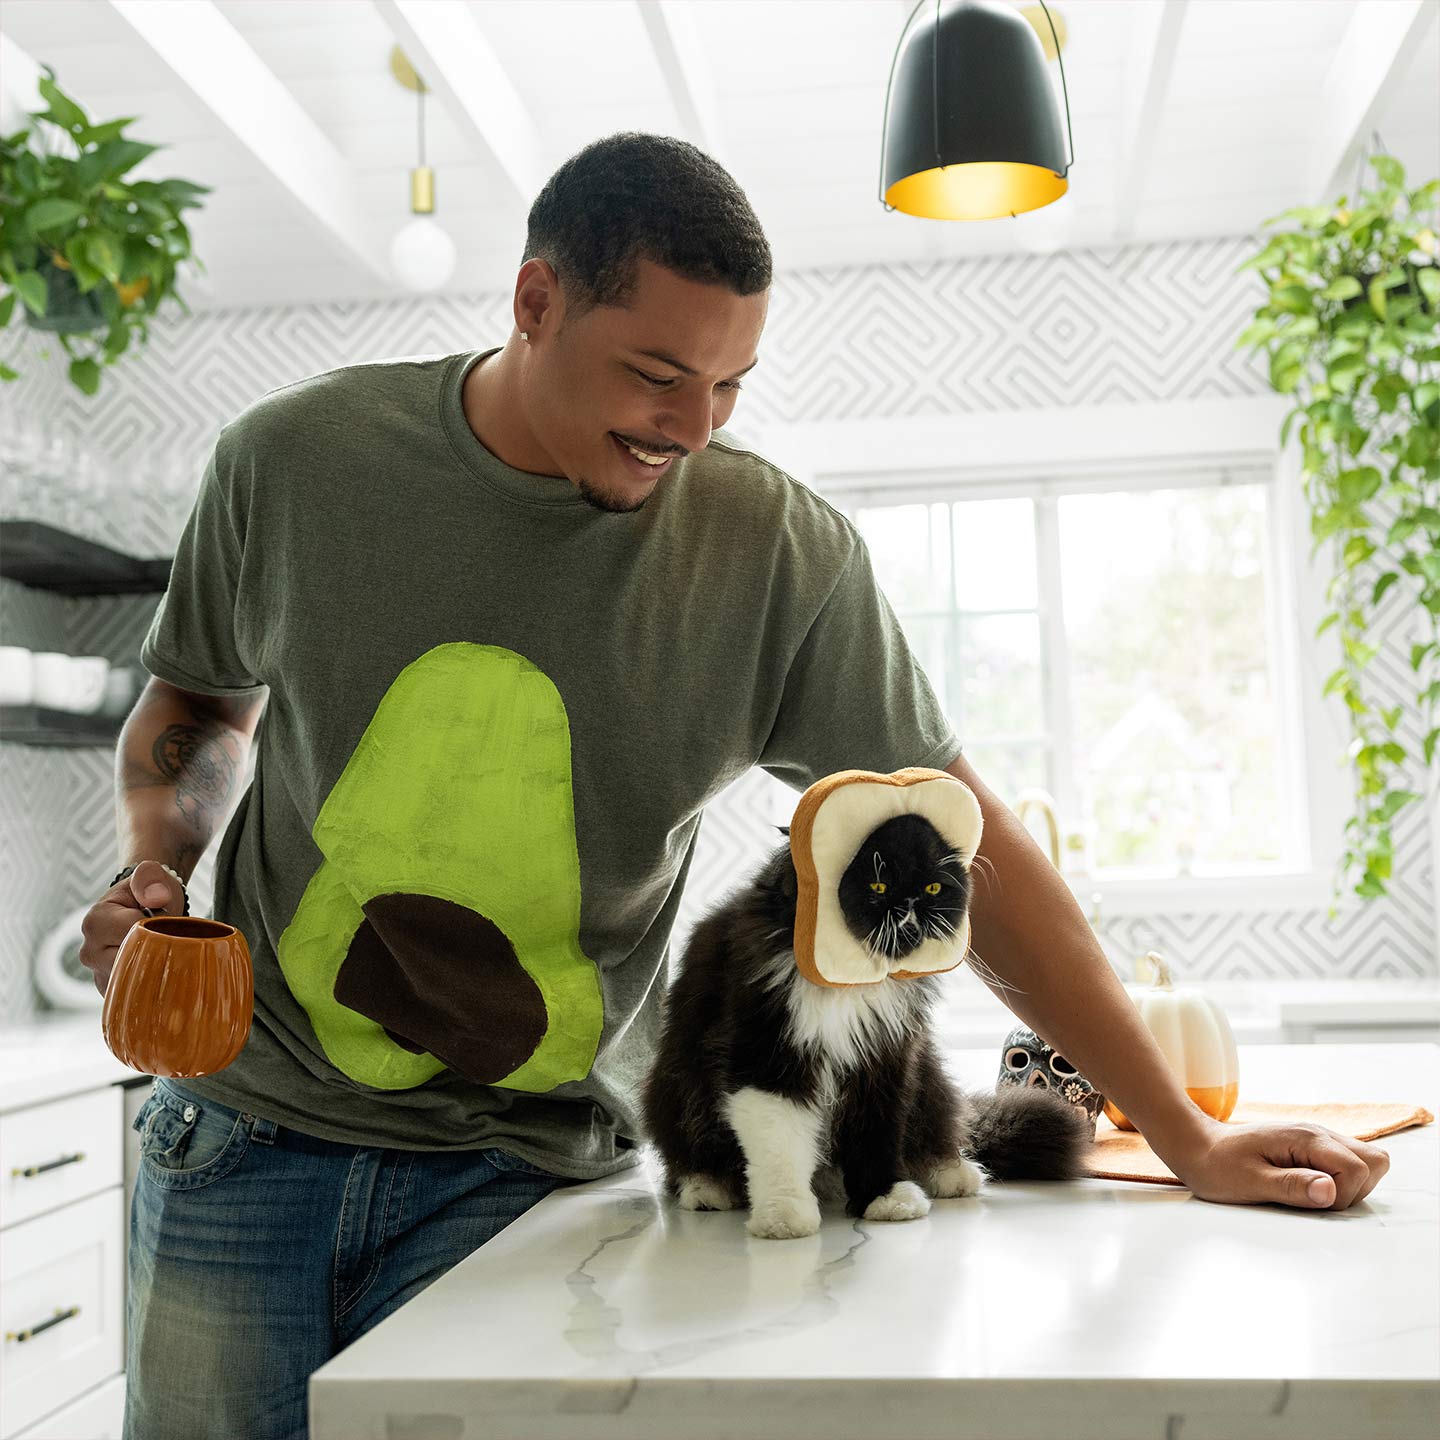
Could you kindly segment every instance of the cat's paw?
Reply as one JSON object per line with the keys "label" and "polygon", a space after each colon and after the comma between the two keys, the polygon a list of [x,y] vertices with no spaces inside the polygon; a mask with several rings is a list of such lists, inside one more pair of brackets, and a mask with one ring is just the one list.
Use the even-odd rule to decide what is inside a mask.
{"label": "cat's paw", "polygon": [[678,1205],[689,1210],[702,1210],[721,1211],[736,1208],[737,1202],[728,1185],[712,1176],[701,1174],[693,1174],[682,1177],[678,1186]]}
{"label": "cat's paw", "polygon": [[887,1193],[871,1201],[864,1211],[862,1219],[876,1221],[894,1221],[916,1219],[928,1215],[930,1208],[929,1198],[919,1186],[908,1180],[900,1180]]}
{"label": "cat's paw", "polygon": [[978,1192],[986,1174],[974,1161],[962,1156],[953,1162],[938,1166],[930,1173],[925,1187],[929,1194],[937,1198],[949,1198],[973,1196]]}
{"label": "cat's paw", "polygon": [[819,1206],[813,1194],[804,1196],[779,1196],[764,1200],[754,1206],[746,1227],[749,1233],[760,1238],[782,1239],[808,1236],[819,1232],[821,1218]]}

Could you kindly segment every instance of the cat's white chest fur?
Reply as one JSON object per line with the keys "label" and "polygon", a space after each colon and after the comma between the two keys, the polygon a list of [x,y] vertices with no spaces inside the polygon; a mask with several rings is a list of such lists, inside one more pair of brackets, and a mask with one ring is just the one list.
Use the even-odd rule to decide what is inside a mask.
{"label": "cat's white chest fur", "polygon": [[[820,1061],[816,1094],[810,1103],[800,1103],[747,1086],[725,1098],[721,1106],[744,1151],[752,1205],[749,1232],[767,1238],[788,1238],[816,1233],[821,1217],[811,1179],[830,1162],[835,1111],[846,1074],[864,1066],[878,1048],[898,1042],[915,1022],[914,1001],[900,990],[906,981],[885,981],[871,986],[831,987],[808,983],[795,969],[793,951],[779,953],[766,983],[784,994],[790,1043]],[[865,1213],[868,1219],[911,1219],[929,1213],[926,1191],[907,1179],[898,1181],[889,1193],[876,1199]],[[692,1208],[724,1208],[712,1185],[697,1177],[681,1188],[681,1203]],[[822,1170],[822,1189],[829,1190],[836,1179]],[[979,1184],[977,1172],[966,1193]]]}
{"label": "cat's white chest fur", "polygon": [[[797,1049],[810,1050],[827,1059],[834,1069],[862,1068],[877,1048],[899,1045],[914,1023],[914,1008],[903,992],[904,980],[885,980],[875,984],[839,987],[818,985],[806,980],[797,973],[786,995],[790,1037]],[[785,955],[794,969],[793,952],[787,951]]]}

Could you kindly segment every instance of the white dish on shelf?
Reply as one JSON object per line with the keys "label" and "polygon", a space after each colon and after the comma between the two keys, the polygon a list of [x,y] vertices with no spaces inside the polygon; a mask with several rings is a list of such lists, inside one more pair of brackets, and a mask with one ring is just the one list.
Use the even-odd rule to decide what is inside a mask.
{"label": "white dish on shelf", "polygon": [[27,705],[34,702],[34,657],[30,650],[22,646],[2,645],[0,649],[0,704],[11,705]]}

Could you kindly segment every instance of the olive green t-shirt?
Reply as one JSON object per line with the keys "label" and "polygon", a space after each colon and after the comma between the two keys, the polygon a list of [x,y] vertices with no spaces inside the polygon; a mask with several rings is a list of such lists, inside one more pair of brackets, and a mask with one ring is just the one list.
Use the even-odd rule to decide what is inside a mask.
{"label": "olive green t-shirt", "polygon": [[560,1175],[592,1179],[639,1163],[641,1084],[654,1056],[672,932],[706,803],[757,764],[799,792],[832,771],[950,765],[962,749],[877,582],[860,532],[827,501],[718,429],[705,449],[673,462],[641,510],[619,515],[590,507],[566,478],[518,472],[493,455],[470,429],[460,402],[463,376],[488,351],[351,364],[269,392],[221,429],[140,657],[148,671],[175,686],[209,694],[267,693],[250,782],[216,855],[214,914],[243,932],[255,970],[254,1020],[243,1051],[224,1071],[185,1082],[199,1093],[331,1141],[425,1150],[501,1147]]}

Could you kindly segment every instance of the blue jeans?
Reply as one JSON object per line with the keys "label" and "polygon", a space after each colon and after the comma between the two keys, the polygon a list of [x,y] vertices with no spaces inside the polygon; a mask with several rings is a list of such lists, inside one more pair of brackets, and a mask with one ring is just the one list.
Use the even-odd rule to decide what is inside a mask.
{"label": "blue jeans", "polygon": [[204,1100],[179,1081],[159,1077],[134,1122],[142,1151],[130,1218],[125,1440],[303,1440],[308,1431],[308,1376],[560,1185],[575,1183],[499,1149],[421,1152],[337,1144]]}

